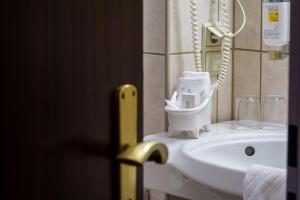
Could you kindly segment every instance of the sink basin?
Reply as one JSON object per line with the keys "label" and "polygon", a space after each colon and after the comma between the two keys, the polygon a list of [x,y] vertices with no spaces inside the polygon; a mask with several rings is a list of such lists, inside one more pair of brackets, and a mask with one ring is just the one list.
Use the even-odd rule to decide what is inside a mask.
{"label": "sink basin", "polygon": [[287,137],[286,130],[260,130],[244,131],[232,129],[232,122],[225,122],[212,125],[211,132],[201,134],[200,139],[191,139],[167,138],[165,133],[148,136],[144,140],[155,140],[165,143],[168,147],[170,155],[166,166],[150,163],[145,166],[145,187],[155,189],[159,189],[165,192],[191,199],[203,199],[207,200],[224,199],[242,199],[242,189],[243,181],[247,168],[254,164],[265,165],[280,168],[286,168],[287,160]]}
{"label": "sink basin", "polygon": [[246,172],[247,168],[254,164],[258,164],[263,165],[280,168],[286,168],[287,160],[287,140],[285,134],[264,134],[260,132],[256,133],[250,133],[242,134],[238,137],[228,135],[220,138],[216,137],[201,142],[197,141],[185,144],[182,150],[184,155],[188,158],[189,166],[186,166],[185,170],[189,176],[193,179],[211,187],[230,193],[237,195],[242,195],[242,182]]}

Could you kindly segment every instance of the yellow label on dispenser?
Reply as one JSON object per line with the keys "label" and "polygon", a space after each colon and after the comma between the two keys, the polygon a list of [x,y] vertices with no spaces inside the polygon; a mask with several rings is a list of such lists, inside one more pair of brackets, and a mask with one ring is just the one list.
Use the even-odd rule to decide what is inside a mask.
{"label": "yellow label on dispenser", "polygon": [[268,18],[269,22],[278,22],[279,20],[279,13],[277,12],[271,11],[273,12],[269,12],[268,14]]}

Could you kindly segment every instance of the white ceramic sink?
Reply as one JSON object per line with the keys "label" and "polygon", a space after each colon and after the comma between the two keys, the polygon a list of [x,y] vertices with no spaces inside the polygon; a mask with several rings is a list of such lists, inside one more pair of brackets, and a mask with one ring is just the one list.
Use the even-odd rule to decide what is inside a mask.
{"label": "white ceramic sink", "polygon": [[[287,153],[286,151],[287,147],[286,136],[283,134],[266,134],[259,132],[260,133],[255,133],[240,135],[239,137],[233,136],[216,137],[202,142],[197,141],[188,143],[183,148],[183,154],[189,159],[189,166],[186,166],[185,170],[190,177],[197,181],[214,188],[230,193],[238,195],[242,195],[242,182],[246,172],[247,168],[253,164],[257,164],[281,168],[286,168],[287,160]],[[246,148],[248,152],[249,155],[246,154]]]}
{"label": "white ceramic sink", "polygon": [[[280,168],[286,168],[287,158],[287,137],[286,130],[268,131],[263,130],[241,131],[233,130],[231,122],[213,124],[211,132],[202,134],[199,139],[185,139],[167,138],[164,134],[154,135],[146,138],[146,140],[157,140],[164,143],[168,146],[170,154],[170,158],[166,166],[161,166],[154,164],[145,165],[145,186],[150,188],[158,184],[160,189],[170,193],[173,189],[177,196],[176,190],[181,190],[182,194],[186,192],[184,188],[184,184],[189,184],[197,190],[197,187],[202,185],[215,190],[238,197],[242,197],[242,184],[247,168],[254,164],[265,165]],[[169,176],[177,176],[177,179],[182,178],[180,187],[175,188],[170,185],[174,185],[172,181],[167,181],[162,184],[163,179],[174,180],[174,177],[167,177],[166,174]],[[193,199],[202,199],[197,197],[197,191],[190,191],[186,194],[195,193],[191,196],[187,195],[180,196]],[[158,178],[156,183],[155,174],[158,173],[160,169],[165,170]],[[166,171],[169,167],[173,173],[167,173]],[[204,199],[219,199],[205,197]],[[245,151],[247,147],[248,156]],[[151,171],[155,168],[155,173]],[[165,187],[166,183],[170,186]],[[232,197],[227,199],[233,199]]]}

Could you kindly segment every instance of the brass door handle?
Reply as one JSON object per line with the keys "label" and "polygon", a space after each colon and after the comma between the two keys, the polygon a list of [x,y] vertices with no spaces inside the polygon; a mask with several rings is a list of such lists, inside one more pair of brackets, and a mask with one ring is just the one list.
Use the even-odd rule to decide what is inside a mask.
{"label": "brass door handle", "polygon": [[167,162],[168,155],[168,151],[167,146],[163,144],[158,142],[150,142],[138,143],[137,134],[137,100],[138,92],[135,86],[128,84],[119,87],[116,94],[118,105],[118,125],[119,133],[118,137],[119,143],[118,154],[116,158],[119,162],[119,188],[120,200],[136,200],[137,174],[137,167],[143,165],[147,161],[154,161],[158,163],[163,164]]}
{"label": "brass door handle", "polygon": [[168,150],[166,146],[162,143],[152,141],[148,142],[145,142],[133,145],[128,147],[117,156],[117,158],[120,162],[125,163],[131,165],[139,166],[144,164],[144,162],[149,161],[155,161],[155,162],[160,164],[164,164],[167,162],[168,156]]}

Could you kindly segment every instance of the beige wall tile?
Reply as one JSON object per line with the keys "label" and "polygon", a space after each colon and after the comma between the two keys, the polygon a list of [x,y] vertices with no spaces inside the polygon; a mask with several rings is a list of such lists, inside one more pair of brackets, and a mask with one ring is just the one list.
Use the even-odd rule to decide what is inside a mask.
{"label": "beige wall tile", "polygon": [[233,98],[234,104],[234,111],[236,107],[236,98],[242,95],[255,95],[259,96],[260,94],[260,53],[256,52],[246,51],[241,51],[237,50],[233,53],[235,53],[234,60],[234,100]]}
{"label": "beige wall tile", "polygon": [[[282,60],[272,61],[268,59],[268,55],[267,53],[263,53],[262,62],[262,98],[266,95],[281,95],[287,98],[288,96],[288,87],[289,67],[289,58],[286,58]],[[283,114],[277,115],[276,114],[277,119],[273,119],[279,122],[285,123],[287,115],[287,106],[283,107],[285,108],[282,107],[281,113]]]}
{"label": "beige wall tile", "polygon": [[[211,123],[216,123],[218,120],[218,94],[216,91],[213,95],[212,100],[212,112]],[[211,82],[214,83],[217,79],[217,75],[211,75]]]}
{"label": "beige wall tile", "polygon": [[268,59],[268,53],[263,53],[262,56],[262,95],[272,94],[277,95],[281,95],[287,97],[288,95],[288,87],[289,59],[288,57],[282,60],[278,60],[274,61]]}
{"label": "beige wall tile", "polygon": [[[247,18],[247,22],[245,27],[242,32],[235,37],[235,47],[238,48],[249,49],[260,50],[261,30],[261,0],[241,0],[241,2],[244,7],[246,14]],[[242,13],[237,3],[236,2],[235,8],[236,6],[235,13],[235,29],[237,30],[241,26],[243,18]]]}
{"label": "beige wall tile", "polygon": [[[170,3],[171,10],[170,17],[170,22],[171,36],[170,40],[171,44],[171,53],[185,52],[189,52],[193,51],[192,44],[191,18],[190,7],[190,1],[180,0],[171,0]],[[198,23],[200,38],[201,40],[201,33],[202,23],[210,21],[216,21],[218,17],[218,0],[198,0],[197,9],[198,7]]]}
{"label": "beige wall tile", "polygon": [[165,56],[148,55],[144,55],[144,135],[162,132],[165,131],[165,113],[164,109],[165,91]]}
{"label": "beige wall tile", "polygon": [[[269,51],[269,49],[270,47],[265,44],[264,43],[262,40],[262,50],[265,51]],[[263,36],[264,35],[260,36],[263,37]]]}
{"label": "beige wall tile", "polygon": [[163,0],[144,0],[144,52],[148,52],[163,53],[165,52],[165,1]]}
{"label": "beige wall tile", "polygon": [[262,42],[262,50],[265,51],[269,51],[269,47],[268,46],[263,43],[265,42]]}

